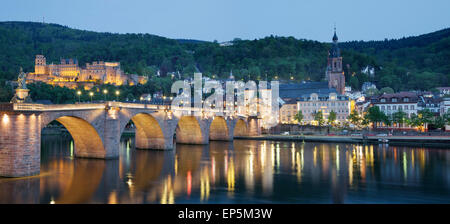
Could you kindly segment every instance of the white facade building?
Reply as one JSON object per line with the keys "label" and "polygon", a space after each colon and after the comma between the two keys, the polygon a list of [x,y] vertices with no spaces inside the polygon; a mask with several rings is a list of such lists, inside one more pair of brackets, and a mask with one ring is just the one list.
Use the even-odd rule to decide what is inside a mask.
{"label": "white facade building", "polygon": [[351,110],[351,105],[348,97],[344,96],[339,96],[335,93],[331,93],[328,95],[320,95],[316,93],[312,93],[310,96],[301,98],[297,101],[298,111],[302,111],[303,117],[303,123],[316,124],[314,118],[314,114],[319,111],[322,111],[324,119],[327,120],[330,113],[333,110],[336,114],[336,122],[341,123],[345,122],[350,114]]}

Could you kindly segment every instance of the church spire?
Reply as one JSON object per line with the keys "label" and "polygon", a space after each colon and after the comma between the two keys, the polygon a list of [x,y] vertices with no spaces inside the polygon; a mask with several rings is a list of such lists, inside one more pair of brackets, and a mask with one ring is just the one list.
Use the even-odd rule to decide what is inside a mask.
{"label": "church spire", "polygon": [[335,41],[335,44],[338,40],[338,38],[336,34],[336,24],[334,27],[334,35],[332,39],[334,43]]}
{"label": "church spire", "polygon": [[332,47],[329,53],[329,57],[340,57],[340,50],[338,46],[338,38],[336,32],[336,24],[334,27],[334,34],[332,39],[333,41]]}

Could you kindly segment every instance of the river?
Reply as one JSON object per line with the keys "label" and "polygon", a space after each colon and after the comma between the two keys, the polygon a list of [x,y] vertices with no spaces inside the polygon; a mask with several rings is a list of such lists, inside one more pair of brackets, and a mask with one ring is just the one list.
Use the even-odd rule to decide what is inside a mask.
{"label": "river", "polygon": [[86,159],[73,157],[73,142],[70,137],[50,136],[42,136],[41,172],[38,176],[19,178],[0,178],[0,203],[157,203],[345,203],[450,203],[450,151],[446,149],[395,147],[384,145],[363,145],[357,144],[243,140],[228,142],[213,141],[208,145],[187,145],[177,144],[175,150],[166,151],[144,150],[135,150],[133,137],[122,137],[120,144],[120,158],[116,160]]}

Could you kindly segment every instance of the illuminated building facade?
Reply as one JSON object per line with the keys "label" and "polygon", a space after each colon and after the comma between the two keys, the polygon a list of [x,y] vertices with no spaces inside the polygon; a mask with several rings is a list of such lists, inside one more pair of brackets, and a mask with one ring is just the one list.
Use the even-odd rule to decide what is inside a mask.
{"label": "illuminated building facade", "polygon": [[279,123],[286,124],[295,124],[299,122],[296,120],[295,119],[295,115],[298,113],[297,102],[296,100],[290,100],[281,106],[279,116]]}
{"label": "illuminated building facade", "polygon": [[303,118],[302,122],[313,124],[315,124],[314,116],[317,112],[321,111],[325,120],[328,120],[331,111],[334,111],[336,114],[336,123],[344,123],[347,119],[350,114],[351,110],[351,102],[348,97],[342,95],[338,95],[334,93],[327,94],[329,95],[313,93],[308,96],[301,97],[297,102],[298,110],[302,111]]}
{"label": "illuminated building facade", "polygon": [[146,77],[133,74],[125,74],[121,68],[119,62],[106,62],[102,61],[87,63],[85,68],[81,68],[78,63],[77,59],[61,59],[60,64],[47,64],[45,56],[41,55],[36,55],[35,62],[35,69],[34,73],[27,73],[27,82],[43,82],[54,85],[64,86],[70,88],[75,88],[81,84],[86,88],[90,88],[95,84],[129,85],[143,84],[147,81]]}

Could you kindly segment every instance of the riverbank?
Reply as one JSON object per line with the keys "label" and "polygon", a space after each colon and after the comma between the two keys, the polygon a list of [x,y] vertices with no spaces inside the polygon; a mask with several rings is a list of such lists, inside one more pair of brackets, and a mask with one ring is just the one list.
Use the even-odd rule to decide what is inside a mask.
{"label": "riverbank", "polygon": [[357,143],[378,144],[380,139],[384,139],[388,140],[389,145],[407,146],[426,147],[431,147],[446,148],[450,149],[450,137],[444,136],[368,136],[365,139],[361,136],[332,136],[310,135],[263,135],[259,136],[234,137],[236,139],[266,140],[283,141],[294,141],[317,142],[322,142],[345,143]]}

